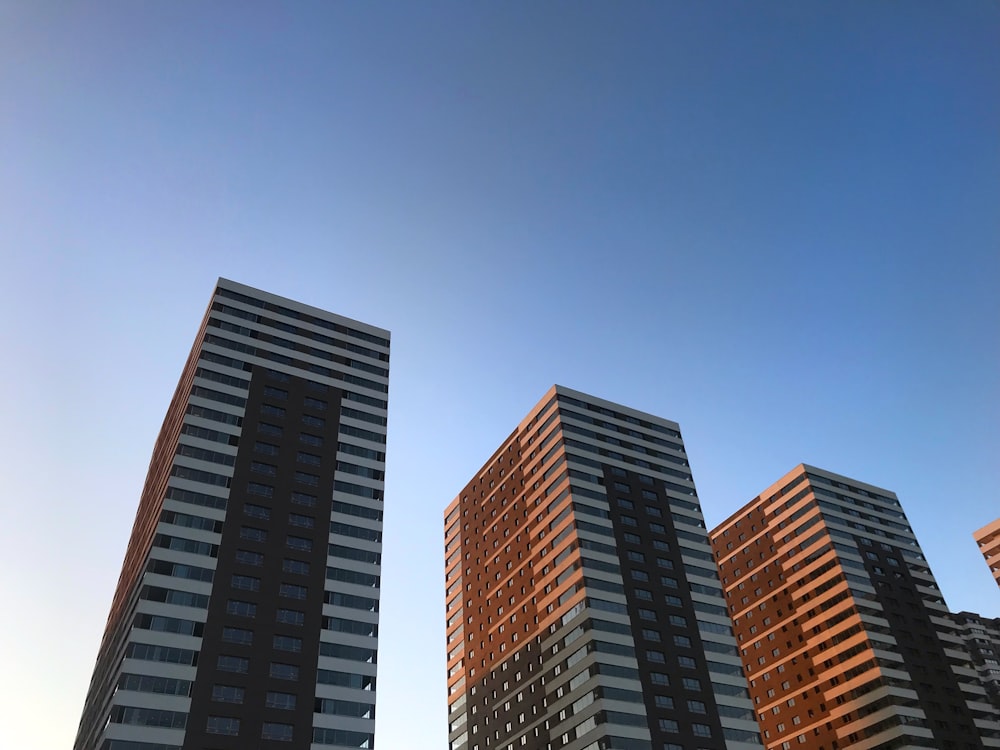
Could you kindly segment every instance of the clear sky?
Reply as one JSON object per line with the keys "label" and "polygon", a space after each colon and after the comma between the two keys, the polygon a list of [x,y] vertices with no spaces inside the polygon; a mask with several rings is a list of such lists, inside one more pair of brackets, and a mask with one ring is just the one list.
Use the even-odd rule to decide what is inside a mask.
{"label": "clear sky", "polygon": [[227,277],[393,330],[377,737],[381,749],[441,750],[446,742],[442,510],[554,381],[681,422],[708,524],[720,521],[801,461],[897,491],[950,606],[1000,617],[1000,596],[970,534],[1000,514],[1000,6],[995,2],[427,2],[76,2],[0,0],[0,394],[0,560],[3,745],[24,750],[67,748],[72,742],[155,436],[218,275]]}

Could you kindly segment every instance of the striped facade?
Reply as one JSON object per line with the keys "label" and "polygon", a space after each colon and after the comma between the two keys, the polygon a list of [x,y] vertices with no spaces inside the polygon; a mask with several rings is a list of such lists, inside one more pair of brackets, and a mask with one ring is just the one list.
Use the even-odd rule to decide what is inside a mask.
{"label": "striped facade", "polygon": [[990,571],[998,586],[1000,586],[1000,517],[998,519],[976,531],[973,535]]}
{"label": "striped facade", "polygon": [[555,385],[447,508],[444,515],[449,750],[676,750],[682,748],[746,750],[761,744],[681,435],[677,424]]}
{"label": "striped facade", "polygon": [[389,332],[220,278],[158,436],[79,727],[74,750],[234,750],[238,748],[373,747],[376,664],[389,351]]}
{"label": "striped facade", "polygon": [[999,726],[951,620],[940,592],[897,497],[892,492],[801,464],[710,533],[766,747],[778,750],[802,747],[813,749],[892,750],[896,748],[1000,748]]}
{"label": "striped facade", "polygon": [[961,638],[969,652],[973,666],[976,671],[980,683],[986,691],[989,702],[993,705],[995,714],[1000,720],[1000,618],[990,618],[964,611],[952,615],[952,619],[955,623],[955,632]]}

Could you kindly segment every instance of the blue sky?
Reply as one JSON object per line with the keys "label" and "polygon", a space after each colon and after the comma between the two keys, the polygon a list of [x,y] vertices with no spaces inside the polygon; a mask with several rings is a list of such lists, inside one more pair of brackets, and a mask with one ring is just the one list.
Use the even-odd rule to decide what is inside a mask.
{"label": "blue sky", "polygon": [[0,464],[6,487],[0,507],[0,581],[5,594],[3,703],[18,720],[4,730],[12,747],[67,748],[72,740],[156,432],[215,281],[221,275],[393,330],[377,743],[383,748],[443,748],[445,733],[441,510],[554,381],[681,422],[708,524],[715,524],[802,461],[897,491],[951,607],[1000,616],[1000,598],[970,533],[1000,515],[1000,340],[1000,6],[993,2],[582,3],[21,3],[0,1],[0,342],[3,347]]}

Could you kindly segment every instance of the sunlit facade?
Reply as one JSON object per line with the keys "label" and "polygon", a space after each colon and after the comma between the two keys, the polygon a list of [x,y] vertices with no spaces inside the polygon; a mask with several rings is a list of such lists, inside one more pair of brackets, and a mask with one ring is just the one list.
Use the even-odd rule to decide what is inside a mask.
{"label": "sunlit facade", "polygon": [[812,750],[891,750],[895,748],[1000,748],[1000,726],[954,626],[937,585],[895,493],[813,467],[800,465],[715,528],[710,535],[765,745],[774,750],[802,747]]}
{"label": "sunlit facade", "polygon": [[676,423],[557,386],[528,414],[447,508],[444,516],[449,750],[658,750],[680,748],[749,750],[761,744],[680,430]]}
{"label": "sunlit facade", "polygon": [[232,282],[219,280],[157,439],[74,747],[78,750],[186,750],[322,746],[373,747],[389,348],[389,332]]}

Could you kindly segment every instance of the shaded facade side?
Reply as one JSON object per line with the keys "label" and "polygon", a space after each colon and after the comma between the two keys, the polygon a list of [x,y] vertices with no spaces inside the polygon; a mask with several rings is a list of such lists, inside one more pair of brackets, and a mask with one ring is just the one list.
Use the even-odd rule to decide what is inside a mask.
{"label": "shaded facade side", "polygon": [[998,746],[984,693],[973,678],[967,658],[951,628],[945,604],[896,496],[891,492],[812,467],[799,466],[710,533],[765,744],[771,749],[801,745],[822,750],[850,747],[868,750],[910,747],[975,748]]}
{"label": "shaded facade side", "polygon": [[77,750],[178,750],[182,748],[305,747],[312,745],[373,746],[389,339],[386,331],[220,279],[158,439],[75,744]]}
{"label": "shaded facade side", "polygon": [[760,744],[680,433],[676,424],[556,386],[516,429],[445,511],[446,598],[450,748],[637,749],[673,747],[741,748]]}

